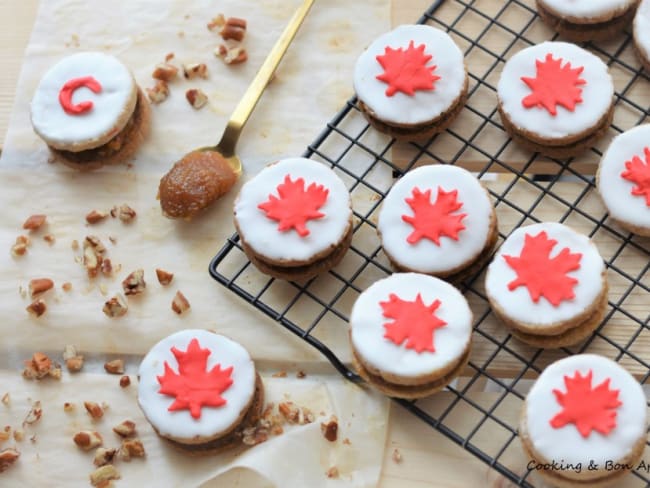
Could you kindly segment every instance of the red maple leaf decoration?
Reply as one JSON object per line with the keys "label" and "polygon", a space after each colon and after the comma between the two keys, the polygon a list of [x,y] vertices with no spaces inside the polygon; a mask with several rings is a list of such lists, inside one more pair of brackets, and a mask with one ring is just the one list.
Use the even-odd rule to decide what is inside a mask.
{"label": "red maple leaf decoration", "polygon": [[621,177],[636,184],[636,186],[631,190],[631,194],[635,196],[645,196],[646,206],[650,206],[650,148],[644,148],[645,162],[642,161],[638,156],[634,156],[632,160],[625,163],[626,170],[621,173]]}
{"label": "red maple leaf decoration", "polygon": [[466,228],[461,222],[468,214],[453,213],[462,207],[463,203],[457,200],[457,189],[447,192],[440,187],[438,189],[436,200],[432,205],[431,200],[431,188],[423,193],[416,186],[412,191],[412,197],[404,199],[413,211],[414,216],[402,215],[402,220],[412,225],[414,229],[407,239],[407,243],[414,244],[423,238],[428,238],[440,247],[440,237],[445,236],[458,241],[458,233]]}
{"label": "red maple leaf decoration", "polygon": [[434,341],[434,330],[448,324],[444,321],[438,318],[434,313],[441,304],[440,300],[436,300],[428,306],[425,305],[419,292],[414,301],[406,301],[393,294],[389,294],[389,300],[385,302],[380,302],[384,317],[395,320],[384,324],[385,332],[384,337],[400,346],[406,339],[406,348],[413,349],[419,353],[426,351],[435,352]]}
{"label": "red maple leaf decoration", "polygon": [[384,70],[382,74],[376,76],[376,79],[389,84],[385,92],[386,96],[392,96],[399,91],[413,97],[416,90],[431,91],[435,89],[434,82],[441,78],[433,73],[437,65],[425,66],[432,59],[432,55],[424,54],[425,47],[424,43],[414,48],[414,41],[410,41],[408,49],[400,48],[396,49],[386,46],[384,54],[375,57]]}
{"label": "red maple leaf decoration", "polygon": [[590,369],[586,376],[582,376],[576,370],[573,377],[564,376],[564,381],[566,388],[566,394],[557,389],[552,390],[558,402],[564,409],[554,416],[550,421],[551,426],[556,429],[562,428],[569,423],[573,423],[584,438],[588,437],[593,429],[606,436],[616,425],[616,409],[622,404],[618,399],[619,390],[613,390],[609,389],[610,378],[605,379],[602,383],[592,389],[592,372]]}
{"label": "red maple leaf decoration", "polygon": [[544,108],[554,117],[557,113],[557,105],[560,105],[573,112],[576,104],[583,101],[581,97],[582,90],[579,86],[587,83],[579,77],[585,67],[571,68],[572,63],[568,62],[562,66],[562,58],[554,59],[549,52],[544,61],[536,60],[536,78],[520,77],[533,92],[522,100],[522,104],[525,108],[540,107]]}
{"label": "red maple leaf decoration", "polygon": [[259,209],[265,211],[266,217],[279,222],[278,231],[286,231],[293,228],[302,237],[306,237],[310,232],[306,225],[307,220],[323,218],[325,215],[317,210],[326,202],[329,191],[322,186],[312,182],[305,191],[305,183],[303,178],[299,178],[294,181],[291,180],[291,176],[287,174],[283,182],[277,186],[278,198],[270,193],[269,200],[258,205]]}
{"label": "red maple leaf decoration", "polygon": [[171,351],[178,363],[178,374],[173,370],[166,360],[164,364],[164,374],[156,377],[161,386],[159,393],[176,397],[174,403],[167,410],[172,411],[184,409],[189,409],[193,418],[200,418],[202,406],[209,406],[218,407],[224,405],[227,401],[220,395],[230,387],[233,382],[231,375],[233,367],[222,370],[220,364],[215,365],[210,371],[206,371],[207,360],[211,353],[210,349],[202,349],[197,339],[193,338],[190,342],[186,351],[181,351],[172,346]]}
{"label": "red maple leaf decoration", "polygon": [[581,253],[571,253],[568,247],[563,248],[560,253],[551,259],[549,254],[558,242],[553,239],[549,239],[545,231],[541,231],[537,236],[526,234],[523,248],[519,257],[504,255],[506,262],[517,274],[517,278],[508,284],[509,290],[513,290],[520,286],[526,286],[532,300],[537,303],[542,295],[556,308],[562,301],[575,298],[573,287],[578,283],[577,279],[567,275],[568,272],[580,269]]}

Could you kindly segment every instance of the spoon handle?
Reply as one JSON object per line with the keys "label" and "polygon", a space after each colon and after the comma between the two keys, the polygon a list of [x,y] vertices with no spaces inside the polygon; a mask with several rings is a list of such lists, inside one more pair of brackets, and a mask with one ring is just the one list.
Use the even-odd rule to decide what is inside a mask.
{"label": "spoon handle", "polygon": [[262,65],[237,106],[231,115],[221,140],[217,146],[222,154],[226,157],[232,156],[241,131],[259,100],[267,85],[315,0],[304,0],[293,16]]}

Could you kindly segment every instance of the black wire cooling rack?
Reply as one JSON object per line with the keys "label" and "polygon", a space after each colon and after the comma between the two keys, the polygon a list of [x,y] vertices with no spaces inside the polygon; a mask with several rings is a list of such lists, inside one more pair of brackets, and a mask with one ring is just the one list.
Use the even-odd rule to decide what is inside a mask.
{"label": "black wire cooling rack", "polygon": [[[585,45],[608,64],[616,85],[615,118],[608,134],[599,146],[577,159],[555,160],[524,152],[509,139],[497,114],[495,88],[504,61],[521,48],[557,37],[538,19],[532,0],[484,1],[438,0],[424,14],[419,21],[446,30],[464,51],[470,75],[469,97],[465,109],[450,129],[424,144],[401,144],[376,133],[364,120],[353,97],[305,152],[306,156],[329,164],[347,184],[353,197],[355,223],[353,243],[343,262],[329,273],[302,284],[271,279],[259,273],[245,257],[237,234],[231,237],[210,264],[211,276],[230,290],[319,350],[345,378],[359,383],[359,377],[348,368],[347,317],[356,296],[372,282],[392,272],[374,231],[378,207],[394,180],[415,165],[433,162],[462,165],[476,172],[489,189],[498,214],[501,242],[515,227],[545,220],[561,221],[594,238],[607,264],[610,290],[607,314],[594,336],[578,347],[555,351],[535,349],[517,342],[493,317],[484,294],[482,271],[466,280],[461,287],[474,312],[474,344],[469,364],[462,378],[437,395],[420,401],[395,400],[406,409],[515,483],[530,487],[539,480],[527,469],[517,437],[518,415],[530,383],[551,361],[576,352],[594,352],[619,361],[645,385],[650,375],[649,279],[650,246],[648,240],[625,233],[610,220],[595,191],[593,175],[600,156],[613,135],[645,121],[649,80],[636,59],[629,32],[608,42]],[[649,486],[649,473],[635,471],[625,479],[629,486]]]}

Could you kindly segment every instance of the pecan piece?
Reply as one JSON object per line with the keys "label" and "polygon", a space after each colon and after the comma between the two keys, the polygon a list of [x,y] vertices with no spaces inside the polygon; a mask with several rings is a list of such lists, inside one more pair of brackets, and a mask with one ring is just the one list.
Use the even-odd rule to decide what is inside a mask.
{"label": "pecan piece", "polygon": [[151,102],[155,104],[160,104],[168,98],[170,91],[167,82],[158,79],[153,88],[145,88],[148,97]]}
{"label": "pecan piece", "polygon": [[120,374],[120,375],[124,373],[124,363],[123,359],[115,359],[105,363],[104,366],[105,371],[110,374]]}
{"label": "pecan piece", "polygon": [[49,244],[49,245],[53,245],[55,243],[56,239],[54,235],[51,234],[47,234],[43,236],[43,240]]}
{"label": "pecan piece", "polygon": [[155,66],[152,76],[155,79],[167,82],[170,81],[176,77],[179,69],[175,66],[167,62],[163,63],[160,63]]}
{"label": "pecan piece", "polygon": [[126,314],[128,310],[128,306],[126,300],[121,294],[117,294],[104,303],[103,311],[108,317],[113,318],[120,317]]}
{"label": "pecan piece", "polygon": [[139,269],[129,274],[122,282],[122,285],[125,295],[137,295],[143,293],[146,287],[146,283],[144,280],[144,269]]}
{"label": "pecan piece", "polygon": [[13,448],[7,448],[0,451],[0,473],[3,472],[9,468],[17,461],[20,456],[20,452]]}
{"label": "pecan piece", "polygon": [[61,369],[59,365],[55,363],[46,355],[37,351],[30,359],[25,361],[25,368],[22,373],[24,378],[29,379],[34,379],[39,380],[47,376],[50,376],[56,379],[60,379],[61,375]]}
{"label": "pecan piece", "polygon": [[193,79],[199,77],[204,79],[208,79],[207,65],[204,63],[192,63],[188,64],[183,64],[183,74],[186,79]]}
{"label": "pecan piece", "polygon": [[64,348],[63,357],[66,366],[69,372],[77,372],[81,370],[83,366],[84,362],[84,356],[78,354],[75,345],[66,345]]}
{"label": "pecan piece", "polygon": [[102,262],[100,267],[102,275],[106,276],[107,277],[111,277],[113,274],[113,269],[111,260],[108,258],[103,258]]}
{"label": "pecan piece", "polygon": [[337,467],[335,466],[331,467],[330,467],[326,473],[327,477],[333,479],[339,478],[339,471]]}
{"label": "pecan piece", "polygon": [[41,419],[42,415],[42,410],[40,401],[33,402],[29,412],[27,414],[22,423],[23,427],[37,423]]}
{"label": "pecan piece", "polygon": [[194,88],[195,89],[190,89],[186,91],[186,98],[190,105],[195,109],[200,109],[207,104],[208,98],[206,94],[202,90]]}
{"label": "pecan piece", "polygon": [[238,42],[242,41],[245,35],[246,31],[247,23],[245,19],[238,18],[234,17],[230,17],[226,19],[219,33],[224,40],[233,40]]}
{"label": "pecan piece", "polygon": [[46,221],[46,215],[42,214],[34,214],[27,218],[21,227],[26,230],[36,230],[40,228]]}
{"label": "pecan piece", "polygon": [[27,251],[27,247],[29,246],[31,242],[28,236],[21,235],[16,238],[15,243],[11,249],[11,254],[16,257],[24,255]]}
{"label": "pecan piece", "polygon": [[128,439],[123,441],[118,453],[121,460],[126,461],[130,461],[132,457],[145,457],[145,451],[144,447],[142,443],[139,439]]}
{"label": "pecan piece", "polygon": [[119,218],[123,223],[129,223],[133,221],[137,215],[136,211],[127,204],[123,204],[119,206],[120,207],[115,206],[111,209],[110,213],[113,218]]}
{"label": "pecan piece", "polygon": [[100,467],[111,463],[114,457],[117,452],[117,449],[110,449],[102,447],[98,447],[95,452],[93,462],[94,466]]}
{"label": "pecan piece", "polygon": [[85,218],[88,224],[95,224],[105,219],[108,215],[108,213],[106,212],[99,211],[94,209],[85,216]]}
{"label": "pecan piece", "polygon": [[33,298],[38,295],[43,293],[53,288],[54,283],[51,279],[47,278],[38,278],[30,280],[29,285],[29,291],[31,298]]}
{"label": "pecan piece", "polygon": [[161,285],[165,286],[170,284],[174,276],[173,273],[157,268],[155,271],[158,280]]}
{"label": "pecan piece", "polygon": [[120,378],[120,383],[119,381],[120,387],[125,388],[129,386],[130,386],[131,381],[129,376],[127,375],[125,375]]}
{"label": "pecan piece", "polygon": [[102,418],[104,414],[104,410],[101,405],[95,402],[85,401],[84,406],[88,413],[92,419],[98,419]]}
{"label": "pecan piece", "polygon": [[121,437],[125,438],[130,437],[134,435],[136,431],[136,425],[134,421],[128,420],[124,420],[124,421],[114,427],[113,426],[113,431]]}
{"label": "pecan piece", "polygon": [[334,442],[337,440],[338,428],[338,421],[336,416],[332,415],[328,423],[321,423],[321,431],[324,437],[330,442]]}
{"label": "pecan piece", "polygon": [[39,317],[45,313],[47,309],[46,303],[42,299],[36,300],[26,307],[26,311],[33,317]]}
{"label": "pecan piece", "polygon": [[103,444],[103,440],[101,435],[95,431],[80,431],[74,435],[73,440],[76,445],[82,449],[86,451],[90,450]]}
{"label": "pecan piece", "polygon": [[179,315],[185,312],[190,309],[190,303],[183,294],[179,291],[177,291],[176,295],[175,295],[171,305],[172,310]]}
{"label": "pecan piece", "polygon": [[229,65],[234,64],[240,64],[244,62],[248,59],[247,51],[243,47],[239,46],[228,46],[224,44],[220,44],[214,51],[215,56],[221,58],[225,64]]}
{"label": "pecan piece", "polygon": [[111,464],[107,464],[98,468],[90,474],[90,481],[93,486],[98,487],[104,487],[109,486],[108,482],[112,480],[120,479],[121,476],[118,470]]}
{"label": "pecan piece", "polygon": [[213,31],[219,29],[219,30],[225,25],[226,21],[225,16],[221,13],[220,13],[210,21],[207,25],[208,30]]}

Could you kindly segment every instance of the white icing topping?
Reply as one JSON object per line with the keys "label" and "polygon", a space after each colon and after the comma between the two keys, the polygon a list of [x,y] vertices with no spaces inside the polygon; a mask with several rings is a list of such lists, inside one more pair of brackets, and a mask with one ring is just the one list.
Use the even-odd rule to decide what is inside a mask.
{"label": "white icing topping", "polygon": [[644,56],[645,58],[650,59],[650,0],[641,0],[636,12],[633,24],[634,39],[638,48]]}
{"label": "white icing topping", "polygon": [[[506,62],[497,86],[497,93],[503,110],[514,125],[519,128],[534,133],[541,138],[554,139],[580,134],[594,127],[601,118],[609,111],[614,91],[613,83],[607,67],[598,57],[574,44],[562,42],[545,42],[519,51]],[[572,69],[583,67],[580,77],[587,82],[579,86],[582,90],[581,96],[582,102],[576,103],[573,112],[558,104],[556,116],[551,115],[545,108],[536,106],[526,109],[522,104],[522,100],[533,92],[521,78],[525,77],[536,78],[536,60],[544,61],[550,52],[555,60],[562,58],[562,68],[569,61]]]}
{"label": "white icing topping", "polygon": [[[139,369],[138,401],[145,415],[152,425],[164,436],[180,439],[188,439],[195,436],[206,437],[215,437],[227,431],[235,424],[250,401],[255,391],[256,374],[254,363],[246,350],[239,344],[226,337],[202,329],[189,329],[172,334],[154,345],[144,358]],[[218,407],[202,407],[200,419],[194,419],[188,410],[168,411],[169,406],[175,401],[175,397],[158,393],[160,385],[156,377],[164,375],[164,363],[167,362],[174,371],[178,374],[178,363],[171,351],[172,346],[185,352],[190,342],[195,337],[202,349],[209,349],[211,353],[207,361],[207,372],[219,363],[222,370],[233,366],[231,377],[233,383],[220,395],[226,400],[226,404]]]}
{"label": "white icing topping", "polygon": [[[358,98],[370,108],[379,119],[393,123],[410,125],[431,121],[447,110],[460,95],[464,87],[466,75],[463,54],[448,34],[438,29],[425,25],[402,25],[374,40],[363,54],[357,60],[354,73],[354,87]],[[375,77],[385,72],[376,57],[384,54],[387,46],[395,49],[408,47],[410,42],[414,40],[414,47],[425,44],[425,54],[433,56],[426,66],[436,66],[433,74],[440,77],[434,84],[434,90],[417,90],[412,97],[399,91],[390,97],[385,94],[388,85]]]}
{"label": "white icing topping", "polygon": [[[428,165],[411,170],[394,185],[384,200],[378,219],[378,229],[381,234],[383,248],[400,266],[416,271],[426,273],[439,273],[457,268],[477,257],[483,249],[489,235],[492,206],[486,192],[475,177],[470,172],[457,166],[443,165]],[[413,188],[417,188],[422,192],[431,189],[430,201],[435,203],[439,187],[447,192],[458,190],[457,200],[464,205],[453,214],[467,214],[461,223],[466,227],[458,233],[458,241],[444,235],[440,239],[440,247],[428,238],[423,238],[413,245],[406,241],[415,227],[402,219],[403,215],[413,216],[414,212],[404,199],[412,197]]]}
{"label": "white icing topping", "polygon": [[[350,195],[341,179],[325,165],[306,158],[289,158],[267,166],[243,186],[234,206],[235,217],[242,237],[255,252],[272,260],[293,260],[306,261],[340,243],[346,233],[352,213]],[[288,174],[292,181],[303,177],[305,189],[311,184],[323,185],[329,192],[325,203],[317,210],[325,215],[321,218],[308,220],[306,226],[309,231],[308,236],[302,237],[293,229],[278,231],[278,221],[268,218],[263,210],[259,209],[258,205],[269,200],[269,195],[278,196],[277,188],[285,179]]]}
{"label": "white icing topping", "polygon": [[[571,463],[582,462],[585,470],[591,459],[603,469],[606,461],[618,462],[629,454],[637,441],[645,437],[646,419],[646,400],[641,386],[622,366],[602,356],[590,354],[579,354],[554,362],[544,370],[529,392],[525,404],[527,430],[534,449],[548,461]],[[610,390],[620,390],[618,398],[622,404],[616,410],[616,427],[606,435],[593,431],[584,439],[572,422],[558,429],[552,427],[548,422],[563,409],[553,393],[554,388],[566,393],[565,376],[573,377],[576,370],[584,377],[591,369],[593,374],[591,386],[594,388],[608,378],[612,378],[609,386]]]}
{"label": "white icing topping", "polygon": [[[350,317],[351,340],[355,351],[364,362],[384,372],[406,377],[415,377],[428,374],[456,363],[460,359],[470,340],[472,329],[472,313],[464,296],[453,286],[439,279],[426,275],[414,273],[396,273],[373,284],[360,295],[354,304]],[[392,323],[393,319],[384,317],[380,302],[388,302],[390,294],[395,294],[404,301],[414,301],[419,293],[426,307],[439,299],[441,303],[434,315],[448,324],[433,331],[435,352],[424,351],[420,353],[405,347],[406,342],[399,345],[384,337],[385,331],[384,323]]]}
{"label": "white icing topping", "polygon": [[626,170],[625,163],[638,156],[644,164],[646,163],[644,149],[650,147],[650,124],[644,124],[628,130],[614,138],[602,158],[600,163],[598,181],[598,190],[611,216],[620,221],[638,227],[645,227],[650,228],[650,207],[648,207],[644,196],[632,195],[631,190],[637,186],[634,182],[621,177],[621,173]]}
{"label": "white icing topping", "polygon": [[[500,307],[507,316],[516,321],[532,326],[544,327],[569,320],[579,315],[592,305],[602,291],[603,283],[602,274],[604,270],[604,263],[595,245],[585,236],[562,224],[548,222],[521,227],[512,232],[499,249],[488,268],[485,284],[489,299]],[[556,308],[543,295],[536,304],[531,298],[527,287],[523,285],[509,291],[508,284],[517,278],[517,272],[504,260],[504,255],[520,257],[526,235],[537,236],[542,230],[546,232],[548,238],[557,241],[550,254],[551,259],[558,255],[567,246],[571,253],[581,253],[580,268],[566,274],[579,281],[573,288],[575,298],[562,301]]]}
{"label": "white icing topping", "polygon": [[605,18],[608,20],[621,14],[633,5],[636,0],[537,0],[542,6],[562,16],[575,18],[580,17],[586,19],[593,19],[599,22]]}
{"label": "white icing topping", "polygon": [[[115,57],[97,52],[84,52],[65,57],[51,68],[42,78],[31,103],[31,117],[35,131],[45,139],[52,146],[86,142],[100,138],[113,131],[118,132],[123,127],[115,127],[124,111],[132,111],[135,105],[135,82],[129,70]],[[88,100],[93,102],[93,109],[80,115],[71,115],[65,112],[59,101],[59,93],[64,84],[73,78],[91,76],[99,82],[102,88],[101,93],[95,93],[86,87],[80,87],[73,93],[72,102],[76,104]],[[129,120],[125,117],[123,125]]]}

